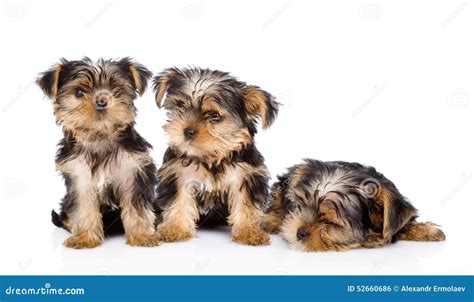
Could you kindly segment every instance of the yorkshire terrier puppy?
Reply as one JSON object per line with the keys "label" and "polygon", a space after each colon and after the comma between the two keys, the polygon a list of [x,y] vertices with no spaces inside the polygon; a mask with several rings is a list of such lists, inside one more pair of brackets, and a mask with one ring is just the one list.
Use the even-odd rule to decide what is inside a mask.
{"label": "yorkshire terrier puppy", "polygon": [[223,72],[196,68],[180,70],[172,68],[163,72],[154,78],[157,106],[166,108],[169,119],[164,128],[169,138],[169,147],[165,153],[162,167],[158,171],[159,184],[157,188],[157,198],[161,212],[161,220],[157,230],[160,240],[167,242],[182,241],[190,239],[195,235],[197,224],[226,222],[232,226],[232,241],[250,245],[264,245],[270,243],[270,236],[259,227],[267,199],[269,174],[264,163],[264,159],[255,146],[254,136],[257,131],[256,120],[261,119],[263,128],[270,126],[276,117],[278,110],[278,104],[270,94],[255,86],[250,86]]}
{"label": "yorkshire terrier puppy", "polygon": [[97,63],[85,58],[77,61],[68,61],[63,59],[49,70],[41,74],[37,82],[47,97],[52,99],[57,124],[62,126],[64,137],[60,142],[56,158],[57,169],[61,172],[65,180],[66,194],[62,201],[60,214],[52,211],[52,219],[54,224],[71,232],[72,236],[64,242],[65,246],[73,248],[92,248],[101,244],[107,231],[111,228],[117,229],[123,227],[129,246],[157,246],[158,242],[155,232],[156,221],[155,204],[156,169],[149,152],[151,145],[138,134],[134,127],[136,112],[134,100],[143,94],[152,73],[144,67],[128,58],[117,60],[107,60],[99,59]]}
{"label": "yorkshire terrier puppy", "polygon": [[384,246],[398,239],[420,241],[445,241],[445,234],[432,223],[420,223],[416,221],[417,211],[399,191],[393,183],[373,168],[356,163],[340,162],[325,162],[308,159],[301,164],[291,167],[287,173],[278,177],[278,181],[272,186],[271,194],[273,201],[265,218],[264,228],[270,232],[281,232],[282,237],[290,243],[291,247],[305,251],[344,251],[348,249],[363,247],[369,248]]}

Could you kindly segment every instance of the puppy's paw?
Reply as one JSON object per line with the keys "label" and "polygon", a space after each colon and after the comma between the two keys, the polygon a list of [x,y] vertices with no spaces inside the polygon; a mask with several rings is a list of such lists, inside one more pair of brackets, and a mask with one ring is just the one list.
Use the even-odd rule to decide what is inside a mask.
{"label": "puppy's paw", "polygon": [[154,235],[150,235],[146,234],[148,235],[133,235],[127,236],[127,241],[126,243],[131,246],[142,247],[154,247],[159,245],[160,241],[157,235],[153,234]]}
{"label": "puppy's paw", "polygon": [[194,229],[193,231],[192,231],[182,227],[182,226],[174,224],[170,224],[172,225],[163,225],[158,227],[157,232],[158,239],[164,242],[176,242],[185,241],[189,240],[194,237],[195,233]]}
{"label": "puppy's paw", "polygon": [[102,239],[91,235],[86,233],[86,234],[75,235],[70,237],[64,241],[64,245],[67,247],[77,249],[93,248],[101,245],[102,241]]}
{"label": "puppy's paw", "polygon": [[232,241],[243,244],[255,246],[262,245],[269,245],[271,242],[270,236],[266,232],[259,228],[255,227],[247,226],[249,227],[244,227],[236,229],[232,231]]}

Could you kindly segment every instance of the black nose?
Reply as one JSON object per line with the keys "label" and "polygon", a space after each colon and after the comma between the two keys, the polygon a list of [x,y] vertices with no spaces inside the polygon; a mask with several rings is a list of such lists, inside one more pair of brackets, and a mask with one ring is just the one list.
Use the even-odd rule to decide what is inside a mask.
{"label": "black nose", "polygon": [[297,230],[297,239],[299,240],[303,240],[307,238],[308,236],[309,238],[310,233],[306,228],[302,227]]}
{"label": "black nose", "polygon": [[189,127],[184,129],[184,135],[186,139],[190,139],[194,138],[197,132],[194,128],[191,128]]}
{"label": "black nose", "polygon": [[99,110],[105,110],[107,106],[107,100],[104,98],[99,98],[96,102],[96,109]]}

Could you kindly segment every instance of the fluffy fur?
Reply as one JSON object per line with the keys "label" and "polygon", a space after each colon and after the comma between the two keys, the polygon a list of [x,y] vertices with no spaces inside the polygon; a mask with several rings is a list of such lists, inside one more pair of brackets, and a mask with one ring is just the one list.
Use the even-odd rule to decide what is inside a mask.
{"label": "fluffy fur", "polygon": [[196,68],[180,70],[173,68],[164,71],[154,79],[154,89],[158,106],[166,108],[169,118],[164,128],[169,138],[169,147],[164,157],[163,164],[158,173],[160,182],[157,191],[158,204],[162,211],[161,224],[157,227],[160,239],[167,242],[188,240],[195,235],[197,223],[215,222],[228,222],[232,227],[232,239],[236,242],[251,245],[270,244],[270,236],[259,227],[267,199],[269,175],[262,156],[256,148],[254,142],[254,136],[257,131],[257,119],[261,120],[263,128],[270,126],[278,113],[278,104],[270,94],[255,86],[248,85],[224,72]]}
{"label": "fluffy fur", "polygon": [[416,221],[417,211],[405,197],[401,194],[393,183],[373,168],[356,163],[340,162],[325,162],[308,159],[301,164],[291,167],[287,173],[278,177],[278,181],[273,185],[271,193],[273,203],[266,214],[263,225],[265,229],[271,232],[280,232],[293,248],[305,251],[342,251],[353,248],[366,247],[381,247],[397,240],[440,241],[445,239],[445,234],[432,223],[420,223]]}
{"label": "fluffy fur", "polygon": [[60,142],[56,158],[57,169],[65,176],[66,194],[62,201],[60,213],[52,212],[53,223],[70,231],[72,235],[63,243],[69,248],[91,248],[101,244],[105,234],[115,229],[124,229],[128,244],[136,246],[154,246],[158,244],[155,232],[156,219],[154,190],[156,183],[156,168],[149,154],[151,145],[138,134],[134,128],[136,112],[134,100],[145,92],[151,73],[145,67],[127,58],[119,60],[105,60],[101,59],[95,62],[86,58],[76,61],[62,60],[38,78],[37,83],[48,97],[53,100],[54,113],[58,125],[62,126],[64,137]]}

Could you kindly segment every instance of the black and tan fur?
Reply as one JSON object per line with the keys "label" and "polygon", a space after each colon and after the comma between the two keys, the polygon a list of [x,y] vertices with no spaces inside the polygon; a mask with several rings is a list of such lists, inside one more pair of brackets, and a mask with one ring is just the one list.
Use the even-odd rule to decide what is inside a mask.
{"label": "black and tan fur", "polygon": [[268,185],[269,175],[262,156],[255,147],[254,138],[257,120],[261,119],[263,128],[270,126],[278,113],[278,104],[270,94],[255,86],[250,86],[223,72],[196,68],[191,68],[182,70],[171,68],[154,78],[157,106],[166,108],[169,119],[164,128],[169,138],[169,147],[164,156],[163,164],[158,173],[160,182],[157,191],[157,197],[162,215],[157,231],[161,240],[169,242],[187,240],[195,236],[197,223],[227,221],[232,227],[232,241],[250,245],[262,245],[271,243],[269,235],[259,227],[268,195]]}
{"label": "black and tan fur", "polygon": [[421,241],[441,241],[445,239],[445,234],[432,223],[420,223],[416,221],[417,211],[405,197],[401,194],[393,183],[373,168],[356,163],[340,162],[325,162],[308,159],[301,164],[291,167],[287,173],[279,177],[277,182],[272,187],[271,194],[273,201],[264,219],[263,227],[270,232],[280,232],[293,248],[305,251],[342,251],[353,248],[364,247],[368,248],[384,246],[399,239]]}
{"label": "black and tan fur", "polygon": [[53,100],[54,112],[58,126],[62,126],[64,137],[60,142],[56,158],[57,169],[65,176],[66,194],[62,201],[60,214],[52,212],[53,223],[70,231],[72,235],[63,243],[69,248],[92,248],[101,244],[105,234],[114,228],[124,228],[128,244],[135,246],[156,246],[158,242],[155,232],[156,218],[154,189],[156,185],[156,169],[149,152],[151,145],[138,134],[134,128],[136,112],[134,100],[145,92],[151,73],[145,67],[127,58],[119,60],[106,60],[100,59],[96,63],[86,58],[71,62],[64,59],[47,71],[41,74],[37,82],[47,97]]}

